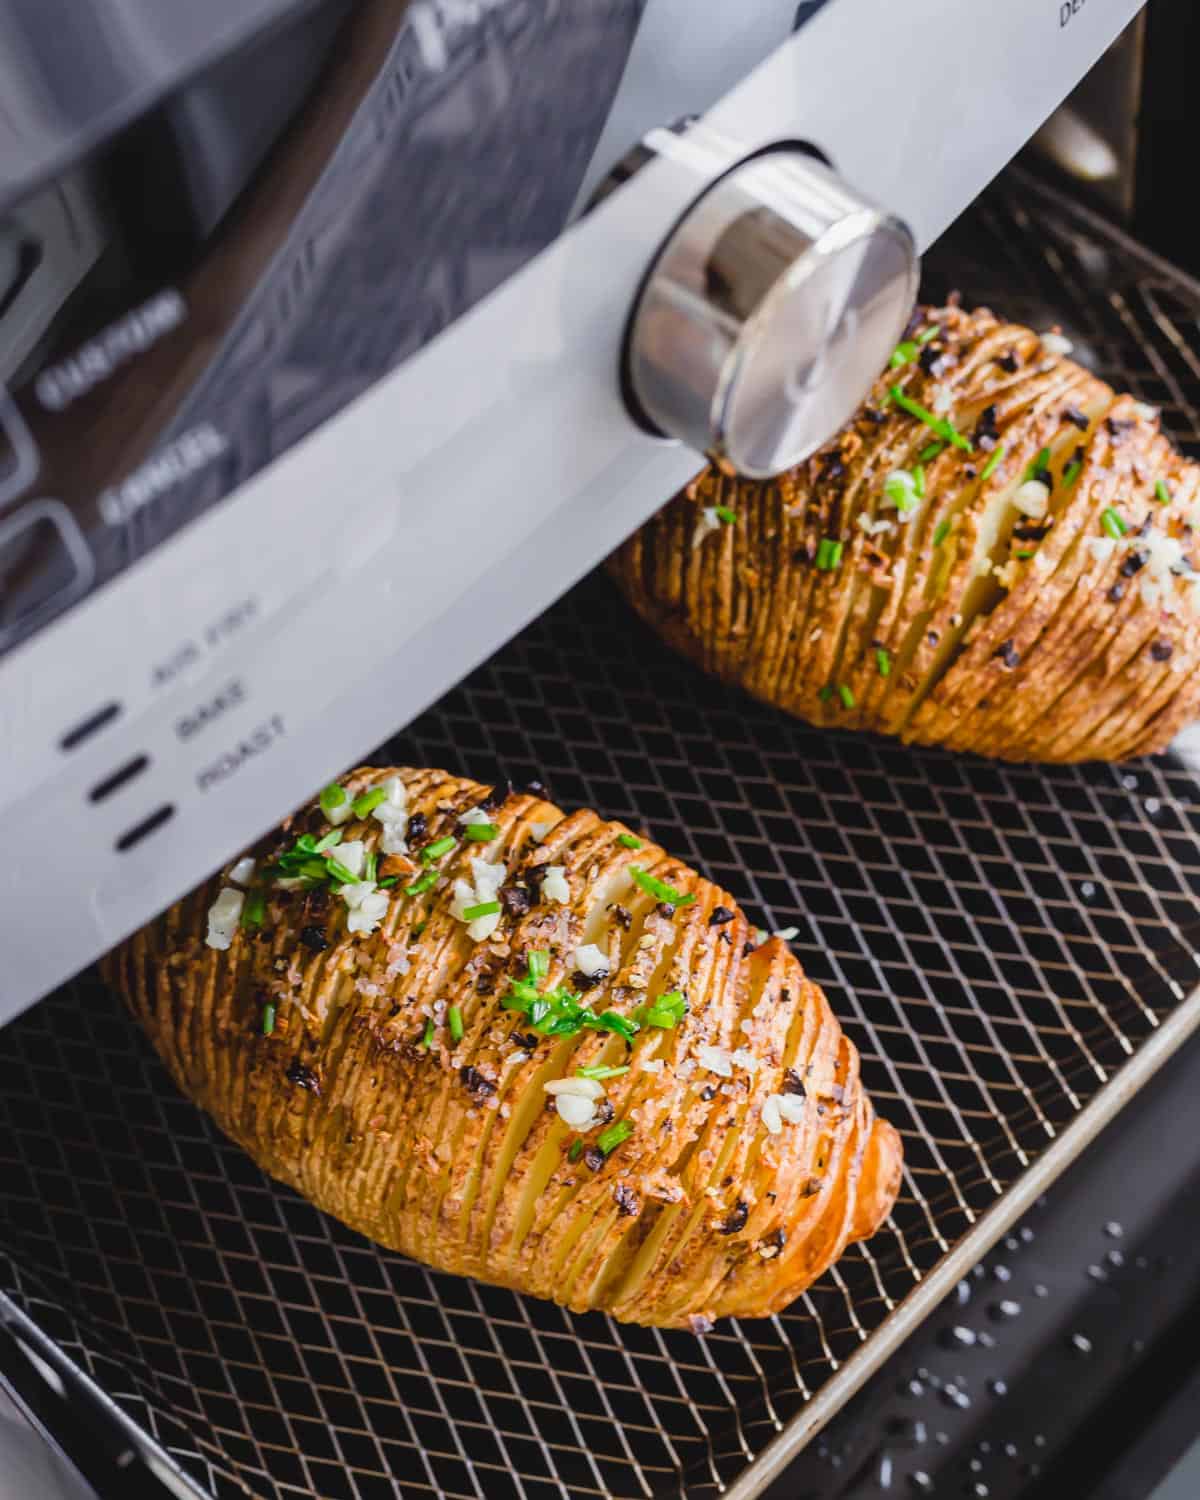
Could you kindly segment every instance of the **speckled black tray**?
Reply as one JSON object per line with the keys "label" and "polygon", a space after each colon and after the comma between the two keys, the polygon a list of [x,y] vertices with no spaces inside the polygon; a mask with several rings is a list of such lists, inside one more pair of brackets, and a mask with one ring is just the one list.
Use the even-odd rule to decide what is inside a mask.
{"label": "speckled black tray", "polygon": [[[177,1094],[125,1014],[93,978],[79,979],[0,1032],[0,1289],[32,1338],[42,1337],[203,1492],[272,1496],[627,1497],[749,1495],[880,1360],[962,1266],[974,1260],[1196,1022],[1196,898],[1200,887],[1200,782],[1181,754],[1125,767],[1019,769],[805,728],[682,665],[630,617],[603,576],[592,576],[379,753],[477,775],[541,776],[564,805],[586,804],[638,825],[737,893],[765,927],[797,926],[796,949],[858,1042],[876,1103],[905,1133],[905,1188],[889,1225],[778,1319],[722,1325],[706,1339],[627,1328],[431,1272],[373,1247],[268,1180]],[[946,290],[945,264],[971,301],[991,301],[1040,328],[1058,320],[1098,371],[1156,405],[1179,440],[1200,447],[1200,289],[1093,220],[1010,173],[943,240],[926,280],[932,296]]]}

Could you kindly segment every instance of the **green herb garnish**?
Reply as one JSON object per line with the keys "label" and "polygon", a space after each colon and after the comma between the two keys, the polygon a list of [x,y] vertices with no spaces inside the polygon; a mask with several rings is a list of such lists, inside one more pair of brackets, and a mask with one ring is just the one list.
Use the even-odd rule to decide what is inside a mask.
{"label": "green herb garnish", "polygon": [[990,478],[1004,457],[1006,450],[1005,445],[1001,444],[993,450],[981,472],[980,479],[982,483]]}
{"label": "green herb garnish", "polygon": [[890,675],[891,665],[891,657],[889,652],[884,648],[876,648],[875,655],[879,675],[886,678]]}
{"label": "green herb garnish", "polygon": [[904,514],[916,508],[919,502],[916,491],[916,483],[913,475],[905,470],[897,470],[890,474],[885,481],[883,488],[884,497],[892,503],[900,513]]}
{"label": "green herb garnish", "polygon": [[939,547],[945,541],[951,530],[951,522],[947,519],[939,523],[934,532],[932,541],[934,547]]}
{"label": "green herb garnish", "polygon": [[314,854],[320,854],[340,843],[343,837],[343,830],[337,827],[328,833],[314,845],[313,850]]}
{"label": "green herb garnish", "polygon": [[941,454],[947,445],[943,440],[935,440],[919,452],[918,458],[921,463],[928,463]]}
{"label": "green herb garnish", "polygon": [[834,689],[831,684],[827,684],[821,688],[818,694],[819,701],[824,702],[828,702],[833,696]]}
{"label": "green herb garnish", "polygon": [[630,1071],[629,1065],[616,1066],[610,1065],[594,1065],[576,1068],[576,1076],[596,1081],[601,1081],[624,1075]]}
{"label": "green herb garnish", "polygon": [[900,343],[893,352],[890,358],[889,367],[894,369],[900,368],[909,363],[915,358],[918,352],[918,343],[913,340],[907,340]]}
{"label": "green herb garnish", "polygon": [[624,847],[631,850],[636,850],[643,847],[643,841],[640,839],[628,833],[623,833],[618,836],[617,842]]}
{"label": "green herb garnish", "polygon": [[902,409],[928,426],[941,438],[968,453],[973,451],[972,445],[947,419],[936,415],[905,394],[899,386],[891,386],[889,390],[891,397]]}
{"label": "green herb garnish", "polygon": [[433,1018],[429,1018],[426,1024],[422,1040],[419,1045],[422,1049],[427,1050],[431,1047],[435,1031]]}
{"label": "green herb garnish", "polygon": [[409,896],[417,896],[429,890],[435,883],[439,877],[437,870],[428,870],[420,875],[413,883],[405,887],[404,893]]}
{"label": "green herb garnish", "polygon": [[487,842],[497,837],[501,829],[496,825],[483,822],[475,822],[463,826],[466,839],[475,842]]}
{"label": "green herb garnish", "polygon": [[539,984],[549,974],[550,956],[547,951],[533,950],[528,954],[528,970],[530,983]]}
{"label": "green herb garnish", "polygon": [[842,541],[826,537],[819,542],[816,559],[817,569],[823,571],[833,571],[839,566],[845,545]]}
{"label": "green herb garnish", "polygon": [[729,507],[720,505],[714,507],[714,511],[720,521],[724,524],[733,524],[736,520],[736,511]]}
{"label": "green herb garnish", "polygon": [[454,1042],[462,1041],[464,1033],[464,1027],[461,1009],[456,1005],[449,1007],[447,1018],[450,1033]]}
{"label": "green herb garnish", "polygon": [[680,1023],[687,1011],[687,1002],[680,991],[668,991],[657,997],[654,1001],[635,1012],[635,1019],[642,1025],[655,1027],[661,1029],[673,1029]]}
{"label": "green herb garnish", "polygon": [[838,693],[844,708],[848,710],[854,708],[856,703],[855,695],[850,687],[845,684],[838,685]]}
{"label": "green herb garnish", "polygon": [[269,1001],[264,1004],[262,1014],[262,1034],[269,1037],[275,1029],[276,1015],[276,1005]]}
{"label": "green herb garnish", "polygon": [[499,901],[492,900],[464,908],[462,915],[464,921],[471,921],[499,913],[502,909]]}
{"label": "green herb garnish", "polygon": [[395,886],[398,882],[399,877],[394,875],[377,881],[378,888],[383,889],[389,888]]}
{"label": "green herb garnish", "polygon": [[924,330],[918,335],[916,340],[919,345],[924,345],[930,342],[939,335],[941,331],[939,326],[936,324]]}
{"label": "green herb garnish", "polygon": [[1034,555],[1034,551],[1030,549],[1021,549],[1014,553],[1015,558],[1022,560],[1026,560],[1031,559]]}
{"label": "green herb garnish", "polygon": [[1114,508],[1108,507],[1102,512],[1101,523],[1104,530],[1111,538],[1119,540],[1128,533],[1128,525]]}
{"label": "green herb garnish", "polygon": [[436,861],[455,847],[455,840],[452,836],[448,835],[426,846],[420,853],[421,862],[428,864]]}
{"label": "green herb garnish", "polygon": [[572,1144],[568,1152],[568,1158],[572,1163],[577,1162],[583,1154],[584,1147],[584,1143],[581,1138],[577,1138]]}
{"label": "green herb garnish", "polygon": [[387,799],[387,790],[383,787],[377,787],[360,793],[352,802],[352,810],[357,817],[364,818]]}
{"label": "green herb garnish", "polygon": [[634,1133],[634,1125],[626,1120],[619,1120],[610,1125],[597,1137],[596,1144],[600,1151],[607,1156]]}
{"label": "green herb garnish", "polygon": [[636,883],[645,891],[660,901],[676,906],[691,904],[697,899],[693,893],[681,893],[668,884],[649,875],[637,865],[629,865],[629,872]]}
{"label": "green herb garnish", "polygon": [[1082,461],[1077,459],[1071,462],[1064,471],[1062,478],[1062,484],[1065,489],[1070,489],[1074,485],[1080,474],[1083,466]]}
{"label": "green herb garnish", "polygon": [[344,787],[337,783],[331,783],[324,788],[319,795],[319,805],[327,817],[334,811],[343,806],[347,799],[348,794]]}
{"label": "green herb garnish", "polygon": [[1165,481],[1160,478],[1156,483],[1155,490],[1156,498],[1164,505],[1170,505],[1172,497],[1170,491]]}
{"label": "green herb garnish", "polygon": [[254,888],[247,893],[244,902],[240,920],[240,924],[244,929],[251,930],[260,927],[264,921],[266,902],[266,892],[261,888]]}
{"label": "green herb garnish", "polygon": [[926,494],[925,487],[925,470],[923,464],[919,463],[914,468],[913,472],[914,490],[918,499],[923,500]]}
{"label": "green herb garnish", "polygon": [[360,877],[356,875],[332,856],[326,856],[325,867],[332,882],[339,884],[355,884],[359,882]]}
{"label": "green herb garnish", "polygon": [[1039,478],[1045,472],[1049,465],[1051,457],[1051,448],[1043,447],[1027,469],[1024,478],[1025,482]]}

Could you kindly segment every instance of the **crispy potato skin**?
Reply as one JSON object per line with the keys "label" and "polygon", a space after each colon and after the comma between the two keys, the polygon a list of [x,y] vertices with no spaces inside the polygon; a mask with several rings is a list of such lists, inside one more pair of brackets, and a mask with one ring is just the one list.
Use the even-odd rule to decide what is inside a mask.
{"label": "crispy potato skin", "polygon": [[[856,728],[1014,761],[1121,759],[1157,751],[1200,712],[1200,587],[1160,567],[1142,572],[1147,545],[1167,538],[1185,562],[1200,562],[1193,529],[1200,524],[1200,469],[1176,453],[1160,431],[1156,413],[1111,389],[1029,331],[981,310],[919,309],[912,333],[930,335],[912,361],[885,372],[854,421],[810,461],[770,483],[735,480],[710,467],[613,555],[608,567],[637,612],[686,658],[757,697],[817,725]],[[899,470],[917,477],[924,494],[903,522],[884,497],[887,477]],[[946,415],[973,450],[937,443],[938,433],[891,395],[897,386],[931,416]],[[1023,515],[1013,498],[1034,472],[1051,481],[1045,520]],[[1105,514],[1114,510],[1128,533],[1105,555]],[[818,566],[821,540],[843,546],[836,567]],[[710,525],[716,505],[736,512],[732,524]]]}
{"label": "crispy potato skin", "polygon": [[[217,875],[111,954],[105,966],[181,1089],[265,1170],[365,1236],[440,1268],[645,1325],[699,1327],[698,1318],[769,1315],[795,1298],[854,1241],[871,1236],[890,1211],[899,1187],[902,1151],[896,1130],[877,1117],[860,1083],[858,1054],[792,953],[776,938],[754,947],[752,929],[730,896],[645,841],[634,850],[619,842],[630,831],[584,810],[568,816],[534,794],[489,788],[436,771],[362,768],[345,780],[354,795],[399,774],[425,831],[379,869],[399,875],[382,928],[369,935],[348,933],[341,897],[269,888],[263,927],[237,933],[227,952],[206,946],[207,913],[224,882]],[[572,954],[586,940],[608,953],[611,970],[585,991],[592,1010],[630,1014],[650,996],[681,989],[689,1010],[675,1029],[643,1028],[631,1046],[607,1031],[538,1039],[501,1001],[535,949],[551,954],[546,984],[582,989]],[[446,877],[468,876],[471,855],[506,864],[503,921],[491,937],[477,944],[451,912],[450,881],[418,897],[403,894],[420,865],[418,849],[449,834],[459,843],[437,866]],[[602,1115],[633,1124],[633,1133],[606,1157],[593,1149],[570,1161],[574,1141],[592,1149],[605,1121],[581,1133],[562,1122],[543,1084],[597,1062],[630,1068],[607,1082]],[[301,833],[326,830],[319,808],[310,807],[252,851],[262,866]],[[770,1134],[761,1120],[764,1099],[803,1088],[803,1119]],[[718,1077],[696,1059],[701,1044],[750,1053],[758,1066]],[[672,910],[632,881],[630,864],[696,898]],[[463,843],[459,815],[482,804],[500,833],[487,844]],[[562,865],[571,895],[565,904],[542,893],[540,870]],[[346,824],[342,835],[376,848],[380,825],[369,818]],[[463,1029],[456,1042],[448,1024],[452,1004]],[[275,1006],[271,1034],[262,1025],[266,1005]]]}

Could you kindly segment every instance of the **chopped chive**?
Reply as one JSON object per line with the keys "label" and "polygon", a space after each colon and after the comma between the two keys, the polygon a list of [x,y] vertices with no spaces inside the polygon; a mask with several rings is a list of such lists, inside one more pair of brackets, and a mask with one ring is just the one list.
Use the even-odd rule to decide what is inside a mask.
{"label": "chopped chive", "polygon": [[540,983],[548,975],[550,960],[550,955],[548,951],[532,950],[528,956],[528,970],[530,981],[535,984]]}
{"label": "chopped chive", "polygon": [[246,895],[241,915],[240,924],[244,929],[254,929],[261,926],[265,916],[266,898],[265,891],[261,888],[256,888],[249,891]]}
{"label": "chopped chive", "polygon": [[420,1045],[423,1050],[428,1050],[431,1046],[434,1036],[435,1029],[433,1018],[428,1018]]}
{"label": "chopped chive", "polygon": [[683,894],[668,884],[649,875],[637,865],[630,865],[629,870],[633,879],[643,890],[652,895],[658,900],[677,906],[694,903],[696,898],[694,894]]}
{"label": "chopped chive", "polygon": [[475,822],[464,826],[464,834],[468,841],[481,842],[487,842],[492,840],[500,834],[500,828],[495,824]]}
{"label": "chopped chive", "polygon": [[568,1159],[572,1162],[577,1162],[583,1154],[584,1147],[584,1143],[581,1138],[577,1138],[572,1144],[568,1152]]}
{"label": "chopped chive", "polygon": [[819,691],[818,695],[819,701],[826,702],[832,698],[834,690],[832,684],[827,684]]}
{"label": "chopped chive", "polygon": [[1022,549],[1015,552],[1014,556],[1020,560],[1026,560],[1031,559],[1034,555],[1034,551],[1030,549]]}
{"label": "chopped chive", "polygon": [[488,901],[464,908],[462,916],[464,920],[471,921],[499,913],[502,909],[499,901]]}
{"label": "chopped chive", "polygon": [[933,547],[939,547],[945,541],[951,530],[951,522],[947,519],[939,523],[934,532],[933,537]]}
{"label": "chopped chive", "polygon": [[687,1011],[687,1002],[680,991],[668,991],[660,995],[649,1005],[641,1008],[633,1014],[640,1025],[652,1026],[661,1029],[674,1029],[680,1022]]}
{"label": "chopped chive", "polygon": [[636,850],[643,847],[643,841],[632,835],[627,833],[623,833],[618,836],[618,843],[624,847],[631,850]]}
{"label": "chopped chive", "polygon": [[371,851],[365,856],[363,880],[374,884],[377,878],[378,868],[378,857],[376,851]]}
{"label": "chopped chive", "polygon": [[1082,461],[1077,459],[1069,464],[1063,474],[1062,479],[1063,488],[1069,489],[1074,485],[1082,469]]}
{"label": "chopped chive", "polygon": [[919,463],[914,466],[913,473],[914,487],[918,499],[925,499],[925,472],[923,464]]}
{"label": "chopped chive", "polygon": [[941,437],[966,452],[973,452],[972,444],[945,418],[940,417],[931,412],[907,395],[897,386],[890,386],[890,395],[902,409],[928,426]]}
{"label": "chopped chive", "polygon": [[641,1027],[632,1019],[610,1009],[598,1015],[582,1008],[578,1018],[579,1024],[590,1029],[614,1032],[631,1042]]}
{"label": "chopped chive", "polygon": [[409,896],[419,895],[429,890],[435,883],[438,878],[438,872],[434,870],[428,870],[420,875],[413,883],[405,887],[405,894]]}
{"label": "chopped chive", "polygon": [[576,1068],[576,1075],[589,1080],[601,1081],[624,1075],[630,1071],[629,1065],[616,1066],[610,1065],[593,1065]]}
{"label": "chopped chive", "polygon": [[876,648],[875,654],[879,675],[885,678],[889,676],[891,668],[891,657],[889,652],[884,648]]}
{"label": "chopped chive", "polygon": [[1172,496],[1164,480],[1160,478],[1156,483],[1155,489],[1155,493],[1160,503],[1167,505],[1171,503]]}
{"label": "chopped chive", "polygon": [[940,334],[941,328],[936,324],[922,331],[917,337],[916,342],[920,345],[924,345],[930,342]]}
{"label": "chopped chive", "polygon": [[383,787],[377,787],[359,794],[352,803],[352,810],[357,817],[364,818],[387,799],[387,790]]}
{"label": "chopped chive", "polygon": [[343,837],[343,830],[339,828],[332,830],[314,845],[312,852],[316,854],[322,853],[340,843]]}
{"label": "chopped chive", "polygon": [[378,888],[383,889],[395,886],[398,882],[399,877],[394,875],[377,881]]}
{"label": "chopped chive", "polygon": [[994,472],[1002,460],[1006,452],[1005,445],[1001,444],[994,449],[983,468],[980,475],[981,482],[986,481]]}
{"label": "chopped chive", "polygon": [[427,921],[424,920],[414,925],[410,932],[413,939],[419,939],[425,930],[427,925]]}
{"label": "chopped chive", "polygon": [[906,470],[897,470],[888,476],[883,487],[884,498],[894,505],[902,515],[916,508],[918,502],[914,476]]}
{"label": "chopped chive", "polygon": [[722,506],[715,506],[714,512],[723,524],[733,524],[736,520],[736,511],[730,507]]}
{"label": "chopped chive", "polygon": [[917,341],[907,340],[900,343],[893,352],[890,358],[889,367],[894,369],[900,368],[909,363],[916,357],[918,350]]}
{"label": "chopped chive", "polygon": [[1043,447],[1039,452],[1026,471],[1024,478],[1026,482],[1037,478],[1048,468],[1051,457],[1051,448]]}
{"label": "chopped chive", "polygon": [[322,810],[327,816],[333,811],[341,807],[347,799],[348,793],[339,783],[331,783],[323,789],[319,795],[319,804]]}
{"label": "chopped chive", "polygon": [[460,1007],[454,1005],[449,1008],[447,1017],[450,1034],[454,1042],[462,1041],[464,1033],[464,1026]]}
{"label": "chopped chive", "polygon": [[934,440],[918,453],[918,458],[921,463],[927,463],[940,455],[947,445],[943,440]]}
{"label": "chopped chive", "polygon": [[325,867],[331,879],[340,884],[357,884],[360,878],[332,856],[326,856]]}
{"label": "chopped chive", "polygon": [[1114,539],[1119,539],[1128,533],[1128,527],[1124,520],[1114,508],[1108,507],[1102,512],[1101,523],[1105,532]]}
{"label": "chopped chive", "polygon": [[618,1120],[606,1128],[597,1138],[596,1144],[602,1153],[607,1156],[634,1133],[634,1126],[627,1120]]}
{"label": "chopped chive", "polygon": [[275,1029],[276,1013],[276,1005],[269,1001],[264,1004],[262,1014],[262,1034],[269,1037]]}
{"label": "chopped chive", "polygon": [[431,863],[438,859],[455,847],[455,839],[448,835],[426,846],[420,853],[420,858],[423,863]]}
{"label": "chopped chive", "polygon": [[856,699],[850,687],[845,684],[838,685],[838,692],[842,703],[845,708],[849,710],[855,707]]}
{"label": "chopped chive", "polygon": [[839,566],[844,549],[844,542],[828,537],[820,539],[816,559],[817,569],[823,571],[833,571]]}

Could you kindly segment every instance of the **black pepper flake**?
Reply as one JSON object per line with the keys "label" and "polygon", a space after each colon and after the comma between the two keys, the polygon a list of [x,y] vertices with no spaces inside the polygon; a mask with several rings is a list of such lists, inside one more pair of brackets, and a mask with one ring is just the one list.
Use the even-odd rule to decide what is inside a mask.
{"label": "black pepper flake", "polygon": [[603,1167],[605,1159],[604,1153],[597,1147],[590,1146],[585,1149],[582,1158],[586,1166],[593,1172],[597,1172]]}
{"label": "black pepper flake", "polygon": [[748,1204],[743,1200],[739,1199],[719,1227],[719,1232],[724,1235],[730,1235],[740,1232],[745,1226],[748,1220],[749,1210]]}
{"label": "black pepper flake", "polygon": [[1020,362],[1015,350],[1010,349],[994,361],[1006,373],[1013,374],[1017,372]]}
{"label": "black pepper flake", "polygon": [[756,951],[754,942],[746,941],[743,946],[743,957],[749,957]]}
{"label": "black pepper flake", "polygon": [[791,557],[792,562],[800,567],[811,564],[815,555],[815,549],[811,543],[807,543],[793,550]]}
{"label": "black pepper flake", "polygon": [[603,968],[592,974],[587,974],[580,970],[573,971],[572,982],[576,989],[583,991],[591,990],[609,977],[609,969]]}
{"label": "black pepper flake", "polygon": [[626,931],[630,930],[632,919],[632,913],[620,904],[611,904],[608,909],[613,915],[614,920]]}
{"label": "black pepper flake", "polygon": [[951,364],[952,360],[947,350],[940,347],[933,341],[923,346],[918,357],[919,368],[925,373],[935,377],[942,375]]}
{"label": "black pepper flake", "polygon": [[315,1071],[295,1058],[286,1070],[286,1077],[294,1085],[319,1096],[320,1088],[318,1076]]}
{"label": "black pepper flake", "polygon": [[305,898],[305,915],[315,918],[322,918],[328,915],[329,905],[329,893],[321,888],[308,893]]}
{"label": "black pepper flake", "polygon": [[1013,537],[1018,540],[1027,541],[1040,541],[1044,539],[1050,529],[1050,525],[1047,521],[1043,523],[1027,522],[1013,527]]}
{"label": "black pepper flake", "polygon": [[708,921],[708,926],[722,926],[734,920],[735,914],[732,910],[722,905],[718,905],[713,909]]}
{"label": "black pepper flake", "polygon": [[428,830],[428,819],[424,813],[416,812],[408,819],[406,836],[409,841],[415,842],[424,838]]}
{"label": "black pepper flake", "polygon": [[785,986],[780,988],[777,997],[777,1003],[788,1004],[791,998],[791,992],[789,987]]}
{"label": "black pepper flake", "polygon": [[999,439],[999,433],[996,420],[997,416],[997,407],[994,403],[983,409],[973,435],[973,442],[985,451],[989,451],[995,447]]}
{"label": "black pepper flake", "polygon": [[676,909],[674,905],[668,902],[659,902],[656,906],[656,911],[659,916],[668,920],[673,919],[676,913]]}
{"label": "black pepper flake", "polygon": [[936,647],[940,639],[939,633],[935,630],[930,629],[927,633],[927,639],[929,644]]}
{"label": "black pepper flake", "polygon": [[535,1049],[540,1039],[536,1033],[523,1033],[518,1030],[510,1032],[510,1040],[526,1051]]}
{"label": "black pepper flake", "polygon": [[793,1094],[806,1097],[807,1091],[804,1083],[796,1069],[787,1068],[784,1073],[783,1090],[784,1094]]}
{"label": "black pepper flake", "polygon": [[811,1177],[800,1195],[805,1198],[817,1195],[822,1189],[823,1183],[822,1179],[815,1177]]}
{"label": "black pepper flake", "polygon": [[615,1108],[611,1100],[605,1097],[595,1104],[595,1124],[604,1125],[611,1123],[615,1115]]}
{"label": "black pepper flake", "polygon": [[304,927],[301,931],[300,936],[301,942],[312,951],[317,952],[325,950],[328,946],[328,939],[323,928],[314,925]]}
{"label": "black pepper flake", "polygon": [[530,794],[547,799],[549,795],[546,785],[540,779],[533,779],[528,781],[524,785],[523,790]]}
{"label": "black pepper flake", "polygon": [[1108,601],[1114,604],[1119,603],[1124,596],[1125,592],[1125,585],[1120,582],[1116,582],[1108,589],[1107,596]]}
{"label": "black pepper flake", "polygon": [[1062,418],[1082,432],[1086,432],[1089,424],[1086,414],[1072,404],[1064,407],[1061,413]]}
{"label": "black pepper flake", "polygon": [[1135,551],[1130,551],[1121,563],[1120,572],[1123,577],[1131,577],[1135,575],[1145,566],[1148,559],[1148,555]]}
{"label": "black pepper flake", "polygon": [[497,896],[504,910],[511,916],[519,917],[529,913],[533,903],[532,892],[524,882],[502,887]]}
{"label": "black pepper flake", "polygon": [[716,1090],[715,1086],[711,1084],[707,1084],[702,1089],[699,1097],[704,1102],[709,1102],[716,1096]]}
{"label": "black pepper flake", "polygon": [[482,1102],[496,1093],[496,1085],[486,1078],[473,1066],[467,1065],[460,1070],[460,1078],[472,1099],[478,1102]]}
{"label": "black pepper flake", "polygon": [[614,1188],[614,1199],[616,1203],[618,1215],[632,1217],[638,1214],[640,1206],[636,1193],[628,1185],[619,1183]]}
{"label": "black pepper flake", "polygon": [[1119,446],[1136,427],[1136,419],[1129,418],[1123,419],[1110,417],[1105,419],[1105,425],[1113,440],[1115,446]]}
{"label": "black pepper flake", "polygon": [[483,810],[490,811],[496,810],[505,804],[513,792],[513,786],[510,780],[504,780],[494,786],[479,805]]}
{"label": "black pepper flake", "polygon": [[1160,639],[1152,643],[1150,650],[1150,655],[1155,662],[1163,662],[1169,659],[1173,653],[1173,644],[1169,641]]}
{"label": "black pepper flake", "polygon": [[846,472],[842,449],[835,448],[822,458],[818,478],[819,482],[830,483],[842,478]]}
{"label": "black pepper flake", "polygon": [[1000,659],[1007,668],[1015,669],[1019,663],[1020,657],[1015,647],[1014,641],[1010,638],[1002,643],[992,654],[993,658]]}
{"label": "black pepper flake", "polygon": [[782,1225],[770,1235],[764,1238],[760,1245],[760,1255],[765,1259],[772,1259],[779,1255],[786,1242],[786,1231]]}
{"label": "black pepper flake", "polygon": [[874,407],[868,406],[863,408],[861,414],[864,420],[873,425],[878,426],[883,424],[887,418],[886,412]]}

